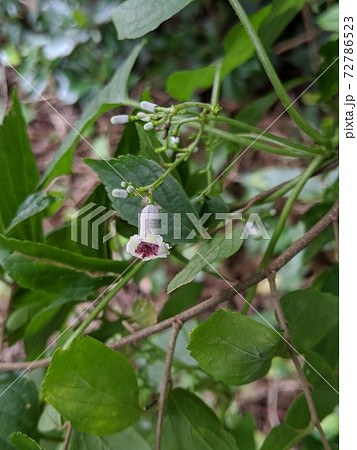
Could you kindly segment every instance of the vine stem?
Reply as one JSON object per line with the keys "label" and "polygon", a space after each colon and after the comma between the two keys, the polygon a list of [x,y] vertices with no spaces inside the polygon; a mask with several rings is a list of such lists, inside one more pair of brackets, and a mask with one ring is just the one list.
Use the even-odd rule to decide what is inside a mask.
{"label": "vine stem", "polygon": [[[303,392],[305,396],[312,422],[315,426],[319,433],[325,450],[331,450],[331,448],[323,430],[314,404],[310,389],[309,383],[303,370],[297,355],[294,349],[290,344],[287,347],[290,354],[300,380]],[[290,343],[290,338],[286,319],[282,310],[278,296],[276,285],[276,274],[274,271],[270,271],[267,276],[269,282],[273,306],[280,326],[284,332],[285,340]]]}
{"label": "vine stem", "polygon": [[294,106],[291,100],[285,90],[262,44],[259,38],[251,24],[243,8],[238,0],[228,0],[247,33],[256,51],[258,57],[264,69],[284,107],[290,116],[300,128],[308,135],[314,139],[314,141],[324,144],[325,140],[318,131],[311,126],[299,113]]}
{"label": "vine stem", "polygon": [[[277,154],[284,156],[295,157],[310,157],[318,155],[316,154],[326,155],[326,152],[320,149],[304,149],[298,148],[290,143],[280,142],[280,138],[275,138],[272,134],[273,138],[264,138],[263,136],[260,138],[246,134],[237,133],[237,134],[213,127],[209,126],[205,126],[205,131],[224,140],[242,145],[250,148],[254,148],[260,150],[270,153]],[[198,128],[197,124],[193,121],[188,124],[191,128]],[[280,147],[273,147],[265,142],[269,142],[277,145]],[[301,147],[298,143],[297,146]]]}
{"label": "vine stem", "polygon": [[102,299],[94,309],[90,312],[88,316],[73,333],[64,345],[64,348],[68,348],[71,342],[82,333],[93,320],[97,318],[101,311],[103,311],[108,304],[114,297],[131,279],[144,265],[144,261],[141,261],[132,265],[130,269],[127,269],[126,273],[122,275],[122,277],[119,281]]}
{"label": "vine stem", "polygon": [[[305,170],[299,177],[299,179],[294,188],[291,194],[288,198],[283,208],[280,216],[262,260],[258,268],[260,270],[265,268],[274,251],[277,242],[285,226],[288,217],[293,206],[305,184],[316,170],[323,160],[323,156],[316,156]],[[256,285],[249,290],[249,291],[246,297],[247,302],[243,306],[241,312],[242,314],[246,314],[256,291]]]}
{"label": "vine stem", "polygon": [[166,357],[163,377],[158,407],[158,414],[156,428],[155,450],[161,450],[161,443],[164,413],[166,398],[169,387],[171,371],[172,362],[176,343],[179,332],[182,326],[182,321],[175,321],[172,325],[172,329]]}
{"label": "vine stem", "polygon": [[[210,310],[223,302],[231,300],[238,292],[243,292],[252,286],[267,278],[267,273],[274,271],[275,273],[284,266],[295,256],[301,251],[337,220],[339,207],[338,202],[336,202],[329,212],[313,226],[310,230],[294,243],[278,257],[270,262],[266,269],[259,272],[247,279],[239,282],[231,288],[225,289],[218,294],[170,318],[160,322],[154,325],[138,331],[128,336],[123,337],[108,346],[117,350],[128,345],[135,344],[148,337],[171,327],[174,322],[179,321],[183,323],[197,316]],[[29,361],[22,362],[0,363],[0,372],[20,370],[20,369],[29,370],[40,367],[45,367],[50,364],[51,358],[47,358],[33,362]]]}
{"label": "vine stem", "polygon": [[170,166],[157,180],[150,185],[142,187],[138,187],[137,190],[139,193],[143,192],[157,189],[171,172],[182,162],[188,159],[195,149],[195,148],[200,140],[204,131],[205,126],[205,122],[202,117],[200,129],[194,141],[190,145],[186,151],[177,159]]}
{"label": "vine stem", "polygon": [[[299,143],[292,141],[289,139],[276,136],[275,135],[251,125],[241,121],[223,116],[218,115],[215,120],[218,122],[226,123],[241,130],[256,134],[262,140],[267,140],[270,142],[275,143],[289,147],[293,149],[300,150],[315,155],[321,151],[316,148],[311,148]],[[325,152],[321,152],[321,154]]]}
{"label": "vine stem", "polygon": [[[258,141],[258,136],[261,141],[265,141],[274,144],[287,147],[290,149],[298,151],[300,156],[314,156],[317,154],[326,154],[326,152],[316,147],[312,148],[306,146],[300,143],[295,142],[288,139],[280,137],[258,128],[235,119],[234,119],[218,115],[212,117],[212,123],[213,122],[221,122],[241,130],[250,133],[254,133],[255,136],[246,136],[246,140],[244,142],[238,141],[240,134],[236,134],[223,130],[214,127],[210,124],[206,129],[211,134],[226,140],[243,144],[248,144],[247,139],[251,139],[250,143],[253,141]],[[198,128],[199,126],[196,122],[200,121],[199,117],[190,116],[190,117],[183,119],[173,120],[172,123],[179,126],[186,124],[192,128]],[[287,152],[285,154],[289,156],[295,156]],[[211,119],[209,114],[206,119]]]}

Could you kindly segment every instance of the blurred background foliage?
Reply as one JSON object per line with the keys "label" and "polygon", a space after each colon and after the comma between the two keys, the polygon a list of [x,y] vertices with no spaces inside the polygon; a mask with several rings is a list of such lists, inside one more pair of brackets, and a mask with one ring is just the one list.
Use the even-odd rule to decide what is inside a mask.
{"label": "blurred background foliage", "polygon": [[[0,32],[0,53],[42,94],[47,91],[65,103],[88,102],[111,77],[120,63],[129,54],[136,42],[128,40],[118,42],[115,28],[111,20],[113,13],[122,1],[106,0],[92,1],[76,0],[31,0],[23,1],[3,0],[0,5],[0,18],[2,25]],[[145,79],[147,84],[163,90],[168,76],[178,70],[194,69],[210,65],[224,55],[222,43],[225,36],[232,41],[236,18],[228,3],[209,0],[193,2],[171,20],[165,22],[155,31],[148,35],[148,42],[140,56],[131,83],[133,87],[139,78]],[[337,54],[338,9],[336,3],[312,0],[308,14],[298,14],[279,38],[286,45],[278,47],[278,52],[282,52],[282,56],[272,60],[282,70],[282,81],[289,80],[298,76],[311,76],[320,68],[315,65],[319,59],[316,53],[320,50],[324,64],[328,65]],[[222,97],[237,102],[246,100],[266,89],[267,80],[256,57],[252,57],[224,78],[222,90]],[[253,14],[268,5],[269,1],[251,0],[242,2],[247,14]],[[19,80],[21,89],[32,101],[39,97],[23,80]],[[328,78],[320,82],[324,84],[322,94],[325,98],[334,93]],[[310,107],[314,102],[313,93],[309,92],[305,102]],[[263,29],[262,34],[267,40],[273,29]],[[304,36],[306,42],[298,46]],[[291,37],[301,37],[294,42]],[[309,57],[311,64],[306,64]],[[313,46],[309,38],[313,38]]]}

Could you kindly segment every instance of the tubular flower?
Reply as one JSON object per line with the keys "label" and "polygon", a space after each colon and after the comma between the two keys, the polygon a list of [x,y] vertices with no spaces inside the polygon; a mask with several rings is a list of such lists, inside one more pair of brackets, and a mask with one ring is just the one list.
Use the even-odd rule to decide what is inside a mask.
{"label": "tubular flower", "polygon": [[113,116],[110,120],[113,125],[121,124],[125,124],[129,122],[129,116],[125,114],[121,115]]}
{"label": "tubular flower", "polygon": [[156,223],[158,216],[158,208],[153,205],[148,205],[140,212],[139,234],[130,237],[125,250],[132,255],[145,261],[147,261],[159,258],[166,258],[169,254],[169,249],[171,248],[168,244],[163,242],[163,237],[155,233]]}
{"label": "tubular flower", "polygon": [[150,102],[146,101],[142,101],[140,104],[140,108],[146,111],[153,112],[151,113],[155,112],[155,110],[157,106],[155,103]]}

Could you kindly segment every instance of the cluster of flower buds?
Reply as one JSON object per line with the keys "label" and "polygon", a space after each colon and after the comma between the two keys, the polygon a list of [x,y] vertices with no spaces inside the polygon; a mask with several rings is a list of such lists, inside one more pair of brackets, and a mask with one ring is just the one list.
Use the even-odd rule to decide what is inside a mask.
{"label": "cluster of flower buds", "polygon": [[155,127],[151,120],[151,116],[155,111],[158,106],[154,103],[146,101],[142,101],[140,104],[140,108],[146,112],[141,111],[137,113],[137,115],[133,117],[125,114],[113,116],[111,119],[111,122],[113,125],[124,124],[128,123],[131,120],[137,120],[138,117],[142,121],[146,122],[143,128],[147,131],[151,130]]}
{"label": "cluster of flower buds", "polygon": [[112,195],[114,198],[118,198],[123,199],[127,198],[129,194],[136,192],[136,190],[134,186],[132,186],[132,184],[125,181],[121,182],[121,187],[124,189],[116,188],[112,190]]}

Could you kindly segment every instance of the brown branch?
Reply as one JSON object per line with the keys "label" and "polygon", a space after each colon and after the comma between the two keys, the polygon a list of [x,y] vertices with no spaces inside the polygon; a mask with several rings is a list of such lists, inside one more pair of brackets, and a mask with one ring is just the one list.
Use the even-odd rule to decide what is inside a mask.
{"label": "brown branch", "polygon": [[287,347],[298,374],[301,383],[302,389],[306,399],[312,422],[315,426],[319,433],[323,444],[326,450],[332,450],[322,428],[312,397],[309,383],[301,366],[298,356],[294,348],[290,343],[290,338],[287,324],[278,296],[275,279],[277,273],[273,271],[268,274],[268,277],[270,288],[273,306],[277,316],[279,324],[284,332],[284,337],[288,345]]}
{"label": "brown branch", "polygon": [[[236,284],[233,289],[229,288],[221,291],[219,295],[214,296],[174,316],[151,326],[124,337],[108,345],[111,348],[118,349],[138,342],[152,335],[171,327],[174,322],[180,321],[183,323],[207,311],[224,302],[231,300],[236,294],[244,291],[266,278],[268,273],[276,272],[289,262],[293,257],[301,251],[335,221],[337,220],[338,214],[338,202],[336,202],[329,212],[309,230],[306,234],[296,241],[285,251],[278,257],[267,265],[266,269],[257,273],[249,278]],[[0,363],[0,372],[14,370],[26,369],[29,365],[30,370],[37,367],[47,366],[50,362],[51,358],[35,361],[36,367],[31,362],[9,363]]]}
{"label": "brown branch", "polygon": [[182,326],[182,322],[177,321],[172,324],[172,329],[166,357],[163,377],[161,390],[159,400],[158,409],[158,413],[156,429],[155,450],[161,450],[161,442],[163,422],[164,412],[167,393],[169,386],[171,372],[171,368],[175,347],[177,338],[180,330]]}
{"label": "brown branch", "polygon": [[51,357],[47,357],[49,358],[45,358],[33,361],[10,362],[0,362],[0,372],[15,371],[20,370],[24,370],[28,371],[36,369],[42,367],[46,367],[50,364],[51,360]]}
{"label": "brown branch", "polygon": [[61,450],[67,450],[69,447],[71,434],[72,432],[72,427],[70,422],[67,422],[67,428],[65,438],[63,444],[63,449]]}
{"label": "brown branch", "polygon": [[5,300],[5,305],[4,309],[0,314],[0,361],[2,360],[3,354],[4,343],[5,337],[5,333],[6,323],[14,297],[18,289],[18,284],[14,283],[10,285],[11,290],[11,294],[7,300]]}
{"label": "brown branch", "polygon": [[304,33],[279,43],[274,47],[274,50],[277,55],[284,53],[305,43],[307,43],[318,36],[322,31],[317,28],[312,28],[312,29]]}
{"label": "brown branch", "polygon": [[184,322],[211,309],[221,303],[228,301],[238,293],[242,292],[266,278],[268,273],[272,271],[277,271],[289,262],[295,255],[301,251],[336,220],[338,216],[338,202],[336,202],[329,212],[309,230],[306,234],[296,241],[285,251],[277,258],[270,263],[265,270],[257,273],[251,277],[243,281],[237,283],[233,288],[229,288],[221,291],[219,295],[214,296],[190,308],[177,315],[121,339],[109,345],[116,349],[123,347],[130,344],[135,343],[156,333],[168,328],[177,320]]}
{"label": "brown branch", "polygon": [[336,243],[337,261],[339,258],[339,224],[338,220],[335,220],[333,223],[334,234]]}

